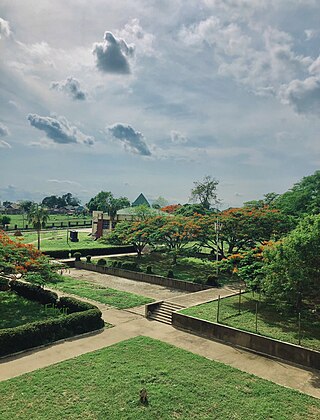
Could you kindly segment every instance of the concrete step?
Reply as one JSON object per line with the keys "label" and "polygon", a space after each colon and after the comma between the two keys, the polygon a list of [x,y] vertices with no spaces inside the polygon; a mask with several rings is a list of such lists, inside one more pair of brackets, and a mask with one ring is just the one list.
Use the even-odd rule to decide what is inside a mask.
{"label": "concrete step", "polygon": [[164,315],[158,314],[153,313],[150,317],[150,319],[160,322],[170,325],[171,325],[172,321],[171,323],[171,317],[169,318],[162,316]]}

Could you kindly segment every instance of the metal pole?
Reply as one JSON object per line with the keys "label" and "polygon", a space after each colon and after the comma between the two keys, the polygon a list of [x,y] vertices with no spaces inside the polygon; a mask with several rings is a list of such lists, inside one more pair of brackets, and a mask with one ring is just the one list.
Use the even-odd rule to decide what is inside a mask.
{"label": "metal pole", "polygon": [[220,306],[220,295],[218,295],[218,300],[217,315],[217,323],[219,323]]}
{"label": "metal pole", "polygon": [[299,312],[298,317],[298,344],[301,345],[301,312]]}
{"label": "metal pole", "polygon": [[255,330],[257,334],[258,328],[258,302],[256,302],[256,309],[255,324]]}
{"label": "metal pole", "polygon": [[216,237],[216,275],[218,278],[219,272],[218,264],[219,260],[219,251],[218,247],[219,235],[219,223],[218,218],[216,222],[215,221]]}
{"label": "metal pole", "polygon": [[238,310],[240,316],[241,310],[241,288],[240,286],[239,297],[239,305]]}

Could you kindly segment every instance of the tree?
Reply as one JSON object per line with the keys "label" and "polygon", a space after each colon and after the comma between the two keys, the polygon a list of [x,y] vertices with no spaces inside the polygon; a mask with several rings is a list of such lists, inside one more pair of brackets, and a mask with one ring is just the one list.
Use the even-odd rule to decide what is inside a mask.
{"label": "tree", "polygon": [[36,248],[29,244],[24,244],[19,241],[15,241],[9,238],[10,237],[3,232],[0,232],[0,273],[9,274],[14,274],[18,273],[23,274],[29,271],[41,271],[43,264],[47,264],[47,260]]}
{"label": "tree", "polygon": [[173,255],[173,262],[175,265],[178,254],[192,242],[197,240],[200,232],[200,226],[192,219],[181,216],[174,216],[172,217],[160,217],[158,221],[157,226],[152,228],[153,233],[151,236],[152,243],[156,243],[164,245],[167,251]]}
{"label": "tree", "polygon": [[263,253],[265,262],[264,268],[265,280],[263,284],[263,288],[267,296],[279,302],[285,302],[300,311],[303,300],[313,305],[319,301],[320,291],[320,215],[311,215],[302,220],[296,228],[280,241],[265,249]]}
{"label": "tree", "polygon": [[61,198],[64,202],[66,207],[67,206],[75,206],[73,207],[79,206],[81,202],[79,198],[75,197],[70,193],[65,193],[67,194],[63,194]]}
{"label": "tree", "polygon": [[11,218],[7,216],[2,216],[1,219],[1,224],[3,228],[7,225],[10,224]]}
{"label": "tree", "polygon": [[181,206],[180,204],[171,204],[173,205],[169,205],[161,208],[161,211],[171,214],[176,212]]}
{"label": "tree", "polygon": [[205,208],[200,204],[185,204],[183,205],[178,207],[174,213],[181,216],[187,217],[191,217],[195,215],[196,214],[202,214],[200,215],[210,214],[210,211]]}
{"label": "tree", "polygon": [[48,222],[49,216],[48,211],[43,207],[37,204],[34,204],[30,209],[27,215],[28,221],[28,222],[32,224],[35,229],[37,230],[38,238],[37,245],[39,251],[40,249],[40,237],[41,229],[45,227],[47,220]]}
{"label": "tree", "polygon": [[160,196],[158,198],[153,201],[152,206],[153,208],[158,209],[162,209],[160,208],[164,207],[168,205],[168,202],[164,197]]}
{"label": "tree", "polygon": [[274,209],[270,209],[267,207],[259,209],[243,207],[245,208],[233,208],[211,215],[199,217],[197,222],[201,228],[200,239],[201,245],[217,252],[223,258],[233,253],[238,253],[241,251],[253,248],[258,244],[268,240],[271,238],[277,239],[289,231],[293,226],[292,219],[279,211]]}
{"label": "tree", "polygon": [[217,196],[216,189],[219,181],[215,179],[210,176],[205,176],[203,181],[197,182],[199,181],[194,182],[195,187],[191,191],[191,201],[195,202],[200,201],[200,203],[205,209],[210,210],[211,206],[219,203]]}
{"label": "tree", "polygon": [[129,207],[130,205],[128,198],[124,197],[115,198],[111,192],[100,191],[95,197],[91,198],[87,205],[90,212],[97,210],[102,211],[110,216],[111,222],[113,222],[116,215],[117,211],[123,208]]}
{"label": "tree", "polygon": [[161,217],[157,217],[134,222],[122,222],[118,223],[112,232],[104,239],[106,242],[118,245],[127,244],[131,244],[135,249],[139,257],[140,257],[144,248],[147,244],[151,244],[152,238],[154,231],[161,222]]}
{"label": "tree", "polygon": [[281,195],[273,201],[273,206],[280,209],[284,213],[298,217],[310,214],[316,214],[320,213],[320,169],[313,174],[314,175],[307,176],[297,183],[288,191]]}
{"label": "tree", "polygon": [[23,221],[23,229],[25,226],[25,214],[27,214],[34,203],[32,201],[28,200],[25,200],[20,202],[20,207],[22,211]]}

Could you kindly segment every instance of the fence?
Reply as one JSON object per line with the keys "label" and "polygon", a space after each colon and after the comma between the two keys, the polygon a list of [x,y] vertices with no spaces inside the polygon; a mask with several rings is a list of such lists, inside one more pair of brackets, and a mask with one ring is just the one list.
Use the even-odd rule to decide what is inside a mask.
{"label": "fence", "polygon": [[[83,227],[91,227],[92,225],[92,221],[90,220],[78,220],[76,221],[65,221],[48,223],[43,230],[56,229],[61,229]],[[24,226],[20,226],[17,224],[7,225],[6,224],[5,231],[17,231],[15,230],[30,231],[35,230],[35,228],[31,225],[25,224]]]}

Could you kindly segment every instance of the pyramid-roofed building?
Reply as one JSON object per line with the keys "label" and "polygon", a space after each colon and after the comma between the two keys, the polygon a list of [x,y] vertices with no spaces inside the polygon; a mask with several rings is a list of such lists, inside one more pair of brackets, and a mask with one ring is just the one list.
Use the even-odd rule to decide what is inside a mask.
{"label": "pyramid-roofed building", "polygon": [[149,207],[150,207],[150,205],[148,201],[144,195],[142,194],[144,193],[140,193],[140,194],[132,204],[132,207],[141,206],[141,205],[145,205]]}

